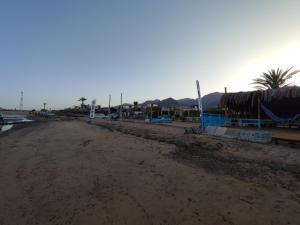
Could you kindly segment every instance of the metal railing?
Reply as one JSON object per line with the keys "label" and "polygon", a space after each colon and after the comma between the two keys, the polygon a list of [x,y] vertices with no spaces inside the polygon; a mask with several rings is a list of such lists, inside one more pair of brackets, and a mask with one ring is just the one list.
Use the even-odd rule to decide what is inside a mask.
{"label": "metal railing", "polygon": [[245,127],[249,125],[253,125],[259,128],[261,127],[262,120],[258,119],[238,118],[228,118],[221,114],[213,114],[203,113],[203,118],[199,120],[202,121],[202,128],[206,128],[208,126],[216,126],[220,127],[229,126],[233,126],[233,125],[241,127]]}

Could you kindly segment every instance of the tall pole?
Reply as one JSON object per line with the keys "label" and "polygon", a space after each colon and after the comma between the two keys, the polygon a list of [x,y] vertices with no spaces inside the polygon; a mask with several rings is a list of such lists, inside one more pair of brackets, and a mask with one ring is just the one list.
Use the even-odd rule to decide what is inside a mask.
{"label": "tall pole", "polygon": [[261,118],[260,105],[261,105],[260,96],[258,99],[258,109],[257,107],[258,113],[258,128],[262,127],[261,126]]}
{"label": "tall pole", "polygon": [[200,88],[199,82],[197,79],[196,81],[198,96],[198,106],[199,114],[201,121],[201,127],[203,131],[204,128],[203,113],[202,102]]}
{"label": "tall pole", "polygon": [[24,95],[23,91],[21,91],[20,102],[19,106],[19,110],[23,110],[23,93]]}
{"label": "tall pole", "polygon": [[[225,117],[227,117],[228,113],[227,105],[226,104],[223,106],[225,109]],[[224,88],[225,93],[225,97],[226,97],[227,93],[227,87]],[[226,99],[227,98],[225,98],[225,99]]]}
{"label": "tall pole", "polygon": [[109,95],[109,109],[108,114],[112,113],[111,112],[110,107],[111,99],[111,95]]}
{"label": "tall pole", "polygon": [[120,110],[120,118],[122,118],[122,92],[121,94],[121,98],[120,101],[121,99]]}
{"label": "tall pole", "polygon": [[152,108],[153,104],[151,103],[150,107],[151,105],[150,112],[150,122],[152,119],[152,115],[153,113]]}

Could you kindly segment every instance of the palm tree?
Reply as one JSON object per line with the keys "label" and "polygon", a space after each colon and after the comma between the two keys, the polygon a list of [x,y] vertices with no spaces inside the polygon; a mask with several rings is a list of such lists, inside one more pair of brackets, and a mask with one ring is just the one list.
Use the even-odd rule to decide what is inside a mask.
{"label": "palm tree", "polygon": [[80,101],[81,101],[81,108],[84,108],[84,101],[88,100],[84,97],[82,97],[77,100]]}
{"label": "palm tree", "polygon": [[283,71],[283,70],[279,68],[276,70],[274,69],[268,70],[267,74],[265,71],[260,78],[253,79],[253,82],[250,84],[255,84],[257,89],[263,90],[264,89],[274,89],[284,87],[289,85],[288,80],[290,80],[293,76],[299,72],[299,70],[298,70],[291,72],[289,71],[294,67],[291,67],[287,69]]}
{"label": "palm tree", "polygon": [[43,104],[44,106],[44,111],[47,103],[45,102],[44,102]]}

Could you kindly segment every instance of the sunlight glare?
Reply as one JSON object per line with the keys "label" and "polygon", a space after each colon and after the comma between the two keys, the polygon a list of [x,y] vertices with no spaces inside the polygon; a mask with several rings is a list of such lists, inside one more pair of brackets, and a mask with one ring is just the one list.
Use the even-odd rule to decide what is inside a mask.
{"label": "sunlight glare", "polygon": [[[263,54],[259,57],[257,57],[247,63],[242,67],[237,70],[235,74],[239,74],[239,78],[236,79],[235,86],[242,91],[254,89],[252,85],[250,85],[253,79],[259,77],[262,73],[274,68],[275,69],[279,68],[285,69],[293,66],[293,70],[300,70],[300,42],[294,42],[289,44],[276,49],[277,50],[272,50],[267,53]],[[294,76],[294,78],[290,80],[291,85],[300,85],[300,72]],[[242,73],[245,76],[241,76]]]}

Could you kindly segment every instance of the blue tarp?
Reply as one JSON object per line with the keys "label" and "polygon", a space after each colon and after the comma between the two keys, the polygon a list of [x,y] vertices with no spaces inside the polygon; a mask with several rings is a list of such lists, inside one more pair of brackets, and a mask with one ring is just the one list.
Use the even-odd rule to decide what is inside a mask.
{"label": "blue tarp", "polygon": [[146,119],[145,122],[154,123],[169,123],[173,121],[172,119],[168,118],[154,118],[150,119]]}
{"label": "blue tarp", "polygon": [[228,118],[221,114],[211,114],[203,113],[203,118],[200,117],[200,121],[204,124],[201,125],[202,128],[205,128],[209,126],[213,126],[220,127],[236,125],[242,127],[250,125],[256,125],[259,129],[261,125],[261,121],[260,119],[256,119],[238,118]]}

